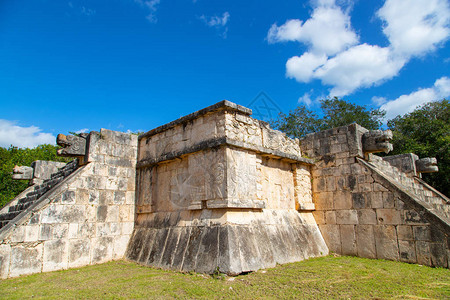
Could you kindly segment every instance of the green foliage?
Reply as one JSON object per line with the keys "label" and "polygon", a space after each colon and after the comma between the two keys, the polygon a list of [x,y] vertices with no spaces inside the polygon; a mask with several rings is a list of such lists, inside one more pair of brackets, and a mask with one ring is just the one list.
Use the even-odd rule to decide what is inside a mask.
{"label": "green foliage", "polygon": [[436,157],[438,161],[439,173],[423,174],[423,179],[438,190],[446,195],[450,195],[450,104],[448,100],[444,99],[442,101],[430,102],[403,116],[399,116],[387,122],[388,128],[392,130],[394,135],[393,140],[394,150],[389,154],[413,153],[417,154],[420,158],[427,157]]}
{"label": "green foliage", "polygon": [[280,130],[294,138],[299,138],[309,133],[315,132],[341,126],[344,126],[355,122],[368,129],[380,129],[385,112],[379,109],[370,109],[364,106],[353,104],[341,99],[335,97],[332,99],[321,100],[321,110],[323,117],[320,117],[315,113],[302,105],[297,107],[294,111],[290,111],[288,115],[281,113],[278,119],[271,123],[275,128]]}
{"label": "green foliage", "polygon": [[15,165],[30,166],[33,161],[40,160],[61,161],[66,162],[70,160],[70,158],[57,157],[56,152],[58,146],[48,145],[41,145],[31,149],[27,148],[24,149],[11,146],[12,147],[6,148],[0,147],[0,207],[2,207],[10,201],[27,187],[27,181],[21,180],[13,180],[11,177],[12,171]]}
{"label": "green foliage", "polygon": [[[450,105],[448,100],[443,99],[442,101],[431,102],[406,115],[397,117],[387,122],[388,128],[392,130],[394,135],[393,142],[394,149],[389,155],[408,153],[414,153],[421,157],[436,157],[440,171],[438,173],[424,174],[423,179],[431,185],[446,195],[450,195]],[[294,138],[299,138],[309,133],[346,125],[355,122],[368,129],[380,129],[386,112],[379,109],[369,109],[365,106],[361,106],[336,98],[320,100],[322,118],[304,106],[299,106],[287,115],[281,114],[271,125]]]}
{"label": "green foliage", "polygon": [[270,124],[275,128],[284,132],[288,135],[293,138],[299,138],[309,133],[313,132],[320,131],[322,127],[321,121],[317,115],[313,111],[309,110],[304,106],[299,106],[294,110],[289,112],[289,114],[280,113],[279,118]]}

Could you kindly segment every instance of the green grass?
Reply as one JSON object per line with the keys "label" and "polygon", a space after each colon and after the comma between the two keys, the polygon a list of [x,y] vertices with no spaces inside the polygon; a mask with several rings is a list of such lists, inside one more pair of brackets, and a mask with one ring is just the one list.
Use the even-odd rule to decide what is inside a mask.
{"label": "green grass", "polygon": [[87,298],[125,298],[129,299],[144,298],[197,298],[220,299],[224,298],[245,299],[265,298],[270,299],[303,299],[307,298],[320,299],[329,298],[350,299],[450,299],[450,270],[381,260],[373,260],[351,257],[338,257],[329,256],[307,260],[302,262],[283,265],[273,268],[235,277],[215,276],[193,273],[181,273],[151,268],[124,261],[118,261],[76,269],[38,274],[0,281],[0,298],[11,298],[15,299],[32,298],[74,299]]}

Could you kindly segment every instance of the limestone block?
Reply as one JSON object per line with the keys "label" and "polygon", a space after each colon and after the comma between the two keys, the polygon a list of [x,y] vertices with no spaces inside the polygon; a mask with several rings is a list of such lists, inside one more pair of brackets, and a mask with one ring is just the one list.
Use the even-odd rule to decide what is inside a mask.
{"label": "limestone block", "polygon": [[370,198],[368,197],[368,193],[353,193],[351,194],[352,200],[353,208],[358,209],[370,208],[371,207]]}
{"label": "limestone block", "polygon": [[342,254],[345,255],[350,255],[355,256],[357,255],[356,234],[356,230],[354,225],[340,225],[340,232],[342,248]]}
{"label": "limestone block", "polygon": [[394,195],[392,193],[388,192],[383,192],[383,207],[386,208],[394,208],[395,206],[395,202]]}
{"label": "limestone block", "polygon": [[391,209],[376,209],[377,218],[378,224],[391,224],[393,225],[402,224],[400,212],[399,210]]}
{"label": "limestone block", "polygon": [[333,193],[329,192],[322,192],[320,193],[314,193],[313,195],[313,199],[315,206],[316,210],[329,210],[334,208],[333,197]]}
{"label": "limestone block", "polygon": [[124,235],[131,235],[133,231],[134,227],[134,222],[125,222],[123,223],[122,224],[122,230],[121,234]]}
{"label": "limestone block", "polygon": [[100,190],[99,193],[99,198],[98,202],[100,205],[101,206],[114,204],[114,191],[110,190]]}
{"label": "limestone block", "polygon": [[325,213],[325,211],[317,211],[317,210],[312,212],[315,220],[317,224],[321,225],[322,224],[326,224]]}
{"label": "limestone block", "polygon": [[44,248],[42,270],[43,272],[64,269],[68,267],[68,240],[56,239],[58,240],[44,241]]}
{"label": "limestone block", "polygon": [[90,262],[90,240],[88,239],[77,239],[75,240],[70,240],[69,243],[68,253],[69,255],[68,266],[72,268],[74,267],[78,267],[88,265]]}
{"label": "limestone block", "polygon": [[59,224],[55,224],[51,225],[52,227],[52,235],[51,239],[62,239],[67,238],[68,234],[68,232],[69,224],[65,223],[61,223]]}
{"label": "limestone block", "polygon": [[326,211],[325,214],[326,224],[336,224],[336,212],[334,211]]}
{"label": "limestone block", "polygon": [[327,177],[326,178],[326,191],[328,191],[332,192],[336,190],[336,182],[335,177],[331,176]]}
{"label": "limestone block", "polygon": [[430,243],[431,264],[433,266],[446,268],[448,267],[447,252],[447,251],[443,243],[439,242],[437,243]]}
{"label": "limestone block", "polygon": [[377,258],[392,260],[399,260],[399,255],[397,238],[395,226],[389,225],[374,225],[374,231],[375,239],[377,254]]}
{"label": "limestone block", "polygon": [[50,205],[42,211],[41,216],[41,221],[42,223],[51,224],[60,223],[62,222],[63,212],[64,207],[60,205]]}
{"label": "limestone block", "polygon": [[95,223],[81,223],[79,224],[78,225],[78,231],[77,236],[80,238],[88,238],[96,236],[96,228]]}
{"label": "limestone block", "polygon": [[85,220],[86,213],[85,212],[86,206],[84,205],[72,205],[70,206],[64,206],[62,210],[62,214],[61,221],[67,223],[71,223],[84,222]]}
{"label": "limestone block", "polygon": [[424,212],[422,211],[416,212],[418,211],[412,210],[404,210],[403,213],[404,213],[403,218],[405,223],[408,224],[415,225],[424,224],[428,223],[424,216]]}
{"label": "limestone block", "polygon": [[128,243],[130,239],[130,235],[120,235],[115,237],[114,236],[113,253],[113,259],[120,259],[124,258],[125,253],[127,248]]}
{"label": "limestone block", "polygon": [[0,244],[0,277],[1,279],[5,279],[8,277],[9,273],[10,264],[11,256],[11,246],[7,244]]}
{"label": "limestone block", "polygon": [[76,200],[75,199],[75,191],[71,190],[68,190],[62,193],[61,201],[61,204],[74,204]]}
{"label": "limestone block", "polygon": [[425,241],[416,241],[415,243],[416,247],[417,263],[420,264],[430,266],[431,264],[431,260],[430,243]]}
{"label": "limestone block", "polygon": [[416,254],[415,245],[414,241],[399,240],[398,243],[399,247],[400,261],[406,262],[409,263],[416,263],[417,261]]}
{"label": "limestone block", "polygon": [[112,234],[111,231],[110,224],[112,223],[96,223],[96,235],[97,237],[101,237],[108,236]]}
{"label": "limestone block", "polygon": [[431,235],[430,226],[413,226],[414,239],[420,241],[430,241],[431,239]]}
{"label": "limestone block", "polygon": [[412,226],[404,225],[398,225],[397,228],[397,235],[399,240],[414,240]]}
{"label": "limestone block", "polygon": [[9,235],[9,240],[14,243],[19,243],[24,241],[25,239],[25,226],[18,226],[14,228],[10,236]]}
{"label": "limestone block", "polygon": [[35,245],[31,245],[27,247],[20,245],[11,248],[10,277],[16,277],[22,275],[24,275],[41,272],[42,264],[43,244],[39,244]]}
{"label": "limestone block", "polygon": [[99,204],[100,192],[97,190],[89,190],[88,193],[88,203],[91,204]]}
{"label": "limestone block", "polygon": [[346,225],[354,224],[358,224],[358,218],[357,211],[355,210],[337,210],[336,213],[336,223],[339,224],[348,224]]}
{"label": "limestone block", "polygon": [[113,237],[105,236],[107,237],[100,237],[91,239],[91,263],[99,263],[108,261],[112,259],[113,257],[113,241],[114,243]]}
{"label": "limestone block", "polygon": [[[75,196],[76,200],[71,204],[76,203],[82,205],[88,204],[90,199],[90,195],[89,190],[85,189],[77,189],[75,193],[77,195]],[[64,203],[63,199],[62,202],[63,203]],[[61,197],[64,198],[64,197],[65,196]]]}
{"label": "limestone block", "polygon": [[325,241],[328,247],[331,252],[340,253],[342,253],[341,248],[341,243],[340,230],[339,225],[319,225],[320,230]]}
{"label": "limestone block", "polygon": [[[245,151],[241,151],[230,149],[226,149],[227,163],[227,168],[226,172],[227,178],[227,195],[229,198],[240,199],[256,199],[256,155]],[[292,189],[290,192],[292,195],[291,199],[293,199],[293,184],[290,185]]]}
{"label": "limestone block", "polygon": [[367,197],[370,197],[370,200],[371,208],[383,208],[383,192],[374,192],[376,191],[372,192],[368,195],[366,194]]}
{"label": "limestone block", "polygon": [[334,198],[334,208],[338,210],[345,209],[350,209],[353,207],[352,200],[352,194],[348,192],[344,191],[338,191],[329,196],[332,196],[330,197]]}
{"label": "limestone block", "polygon": [[377,219],[375,210],[371,209],[359,209],[361,210],[357,210],[358,218],[358,223],[360,224],[369,225],[376,225],[377,223]]}
{"label": "limestone block", "polygon": [[48,240],[52,239],[53,235],[53,229],[52,225],[48,224],[41,224],[40,227],[39,236],[39,240]]}
{"label": "limestone block", "polygon": [[361,257],[370,258],[376,258],[376,254],[375,239],[374,235],[373,226],[369,225],[358,225],[360,226],[356,226],[357,246],[357,255]]}
{"label": "limestone block", "polygon": [[39,225],[27,225],[29,226],[24,226],[25,228],[25,237],[24,242],[34,242],[38,241],[39,233]]}

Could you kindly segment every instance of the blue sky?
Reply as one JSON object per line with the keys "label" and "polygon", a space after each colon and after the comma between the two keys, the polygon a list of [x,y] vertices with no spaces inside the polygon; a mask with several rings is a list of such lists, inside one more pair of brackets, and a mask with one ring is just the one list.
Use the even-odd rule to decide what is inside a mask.
{"label": "blue sky", "polygon": [[[408,112],[418,105],[450,96],[450,50],[449,43],[450,3],[445,0],[334,1],[330,0],[294,1],[134,0],[84,1],[22,0],[0,0],[0,9],[0,146],[32,147],[41,143],[54,143],[57,133],[97,130],[104,128],[121,131],[146,131],[224,99],[248,106],[259,112],[258,107],[265,101],[275,110],[286,112],[301,104],[316,111],[319,99],[337,96],[358,104],[386,108],[389,117]],[[255,113],[256,117],[265,118],[262,113]]]}

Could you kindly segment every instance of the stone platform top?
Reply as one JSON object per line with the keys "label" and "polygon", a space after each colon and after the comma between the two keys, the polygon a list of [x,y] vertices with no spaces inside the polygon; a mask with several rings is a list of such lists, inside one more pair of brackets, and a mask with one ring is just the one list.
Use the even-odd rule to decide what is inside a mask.
{"label": "stone platform top", "polygon": [[252,110],[225,100],[159,127],[139,136],[138,168],[146,167],[179,158],[189,154],[211,148],[216,148],[226,145],[231,147],[253,151],[267,157],[278,158],[311,165],[315,162],[302,156],[298,140],[292,139],[282,132],[270,128],[269,124],[251,117]]}
{"label": "stone platform top", "polygon": [[174,127],[181,124],[186,123],[207,114],[215,112],[221,110],[235,111],[241,114],[250,116],[252,114],[252,110],[243,106],[239,105],[227,100],[223,100],[215,104],[207,107],[168,123],[153,129],[139,136],[139,141],[143,138],[149,137]]}

